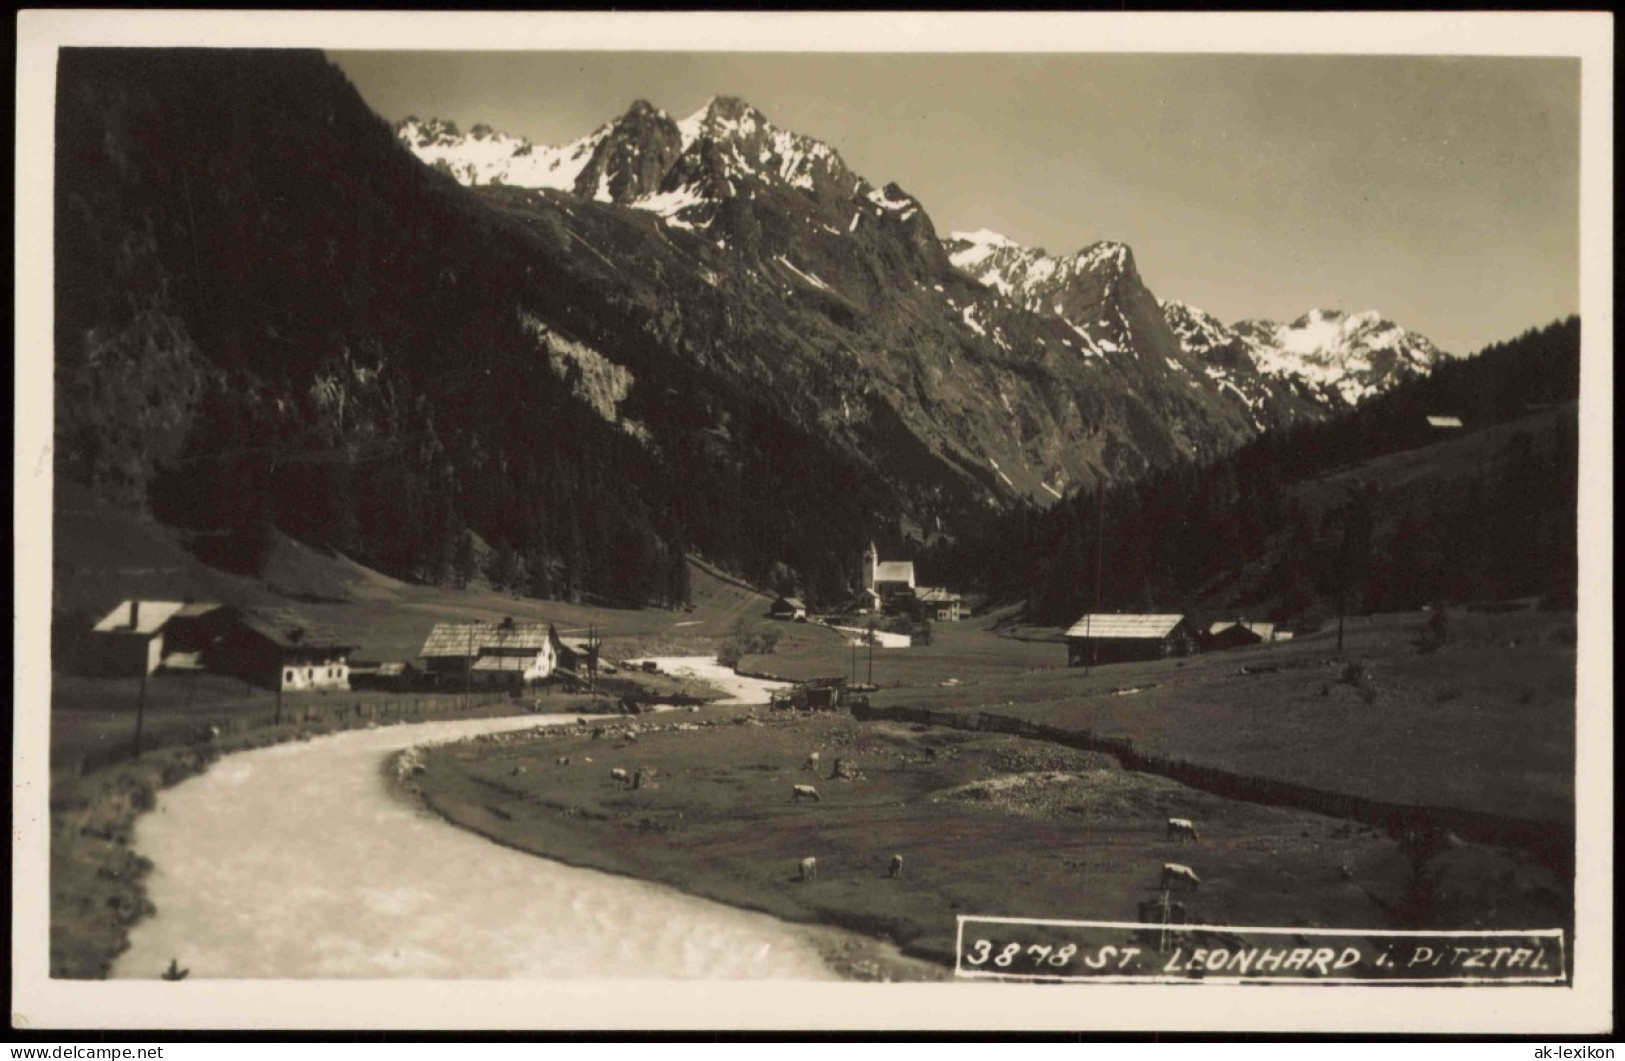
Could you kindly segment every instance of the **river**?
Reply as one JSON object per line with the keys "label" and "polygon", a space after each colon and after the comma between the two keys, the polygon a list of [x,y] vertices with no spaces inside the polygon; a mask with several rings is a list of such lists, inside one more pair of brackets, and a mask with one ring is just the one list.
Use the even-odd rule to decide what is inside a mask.
{"label": "river", "polygon": [[[393,791],[380,766],[391,753],[410,746],[571,720],[525,716],[404,725],[357,731],[230,755],[201,775],[160,793],[156,807],[137,822],[134,847],[156,865],[146,884],[158,914],[138,924],[112,973],[116,978],[156,978],[174,958],[196,978],[304,979],[309,978],[545,979],[624,977],[687,979],[834,979],[805,933],[784,922],[688,896],[663,886],[574,868],[496,845],[419,809]],[[716,682],[740,703],[763,702],[772,684],[744,679],[704,658],[666,658],[660,666]]]}

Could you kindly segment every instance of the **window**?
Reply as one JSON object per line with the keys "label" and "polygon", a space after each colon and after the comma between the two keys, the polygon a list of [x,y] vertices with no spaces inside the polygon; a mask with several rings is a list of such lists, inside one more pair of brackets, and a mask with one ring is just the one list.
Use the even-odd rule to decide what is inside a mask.
{"label": "window", "polygon": [[294,681],[294,670],[289,669],[285,671],[284,679],[285,683],[290,683]]}

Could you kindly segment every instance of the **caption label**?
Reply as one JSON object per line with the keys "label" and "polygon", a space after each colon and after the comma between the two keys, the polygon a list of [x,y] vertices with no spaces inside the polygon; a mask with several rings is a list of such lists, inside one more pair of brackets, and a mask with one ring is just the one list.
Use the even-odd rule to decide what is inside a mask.
{"label": "caption label", "polygon": [[967,978],[1067,981],[1175,983],[1208,981],[1259,983],[1384,983],[1422,985],[1564,984],[1566,977],[1565,939],[1562,929],[1439,932],[1248,927],[960,916],[956,976]]}

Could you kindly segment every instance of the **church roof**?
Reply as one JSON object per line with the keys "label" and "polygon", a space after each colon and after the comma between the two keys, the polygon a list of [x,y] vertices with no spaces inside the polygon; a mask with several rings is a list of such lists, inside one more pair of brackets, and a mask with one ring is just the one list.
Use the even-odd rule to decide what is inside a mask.
{"label": "church roof", "polygon": [[875,581],[880,582],[907,582],[912,584],[914,580],[914,562],[902,561],[882,561],[876,564]]}

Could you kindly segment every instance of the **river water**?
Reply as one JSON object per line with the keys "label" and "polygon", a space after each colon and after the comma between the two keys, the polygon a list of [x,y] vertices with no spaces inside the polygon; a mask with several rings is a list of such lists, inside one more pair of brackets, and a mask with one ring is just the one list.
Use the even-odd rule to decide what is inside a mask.
{"label": "river water", "polygon": [[[227,756],[203,774],[160,793],[156,808],[138,821],[134,847],[156,864],[146,888],[159,913],[137,925],[112,974],[120,978],[156,978],[174,957],[195,978],[344,978],[509,979],[602,978],[832,979],[833,975],[800,930],[777,920],[688,896],[666,887],[567,866],[505,848],[444,822],[394,794],[380,767],[390,754],[408,746],[539,725],[535,716],[404,725],[356,731]],[[742,679],[704,658],[667,658],[661,667],[713,681],[743,703],[765,701],[770,684]]]}

